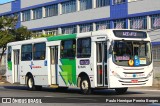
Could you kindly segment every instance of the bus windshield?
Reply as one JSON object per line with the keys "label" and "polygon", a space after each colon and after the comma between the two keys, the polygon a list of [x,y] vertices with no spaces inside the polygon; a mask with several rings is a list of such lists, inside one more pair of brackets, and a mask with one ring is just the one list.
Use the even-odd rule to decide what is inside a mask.
{"label": "bus windshield", "polygon": [[[128,41],[122,40],[124,41],[114,41],[113,52],[113,59],[114,63],[120,66],[144,66],[148,65],[152,62],[151,59],[152,61],[151,50],[151,46],[149,41]],[[132,64],[129,63],[131,62]]]}

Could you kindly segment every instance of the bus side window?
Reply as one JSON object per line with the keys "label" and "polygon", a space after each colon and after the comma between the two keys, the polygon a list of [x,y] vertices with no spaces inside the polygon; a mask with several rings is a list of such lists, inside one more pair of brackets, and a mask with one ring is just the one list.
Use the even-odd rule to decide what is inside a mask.
{"label": "bus side window", "polygon": [[7,61],[11,61],[11,55],[12,49],[10,45],[8,48],[8,52]]}
{"label": "bus side window", "polygon": [[72,40],[65,40],[61,42],[61,58],[74,58],[75,57],[76,47],[76,40],[74,39]]}
{"label": "bus side window", "polygon": [[22,45],[21,50],[22,50],[21,53],[21,60],[23,61],[27,61],[32,60],[32,44],[25,44],[27,45]]}
{"label": "bus side window", "polygon": [[33,50],[33,59],[36,60],[44,60],[45,59],[46,49],[46,43],[36,43],[35,45],[34,43]]}
{"label": "bus side window", "polygon": [[77,41],[77,58],[89,58],[91,55],[91,38],[79,38]]}

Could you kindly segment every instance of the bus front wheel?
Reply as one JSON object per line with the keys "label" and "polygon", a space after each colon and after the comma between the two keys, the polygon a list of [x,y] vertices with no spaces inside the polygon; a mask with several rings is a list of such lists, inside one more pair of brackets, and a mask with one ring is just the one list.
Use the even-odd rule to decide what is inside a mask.
{"label": "bus front wheel", "polygon": [[33,77],[29,76],[27,82],[27,86],[29,90],[36,90],[36,88],[34,84],[34,80]]}
{"label": "bus front wheel", "polygon": [[122,94],[126,93],[126,92],[128,88],[115,88],[116,93],[118,94]]}
{"label": "bus front wheel", "polygon": [[89,80],[86,78],[82,78],[80,84],[80,88],[82,93],[85,94],[90,94],[91,92],[91,88]]}

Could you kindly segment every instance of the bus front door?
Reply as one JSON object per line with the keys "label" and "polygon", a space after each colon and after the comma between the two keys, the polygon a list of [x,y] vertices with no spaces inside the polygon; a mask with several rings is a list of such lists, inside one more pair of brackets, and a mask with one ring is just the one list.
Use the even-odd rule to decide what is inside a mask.
{"label": "bus front door", "polygon": [[51,58],[51,84],[57,84],[58,82],[57,81],[58,79],[57,72],[58,58],[58,46],[53,46],[49,48],[51,49],[50,50],[51,54],[50,52],[51,56],[50,55]]}
{"label": "bus front door", "polygon": [[20,82],[20,75],[19,62],[19,49],[15,50],[13,50],[14,56],[14,74],[13,72],[14,78],[14,83],[16,83]]}
{"label": "bus front door", "polygon": [[97,42],[96,45],[96,55],[97,59],[96,57],[97,65],[97,84],[99,87],[102,86],[107,86],[108,85],[107,74],[107,43],[103,41],[104,42],[100,41],[102,42]]}

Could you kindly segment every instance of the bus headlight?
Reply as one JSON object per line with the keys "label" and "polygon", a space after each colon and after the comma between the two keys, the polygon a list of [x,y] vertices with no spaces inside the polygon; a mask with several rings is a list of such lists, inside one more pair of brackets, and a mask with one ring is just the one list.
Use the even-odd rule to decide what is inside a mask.
{"label": "bus headlight", "polygon": [[147,76],[147,78],[151,76],[153,73],[153,69]]}

